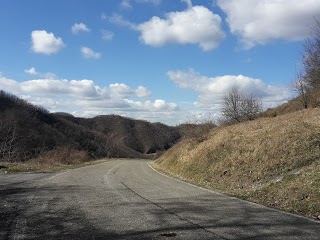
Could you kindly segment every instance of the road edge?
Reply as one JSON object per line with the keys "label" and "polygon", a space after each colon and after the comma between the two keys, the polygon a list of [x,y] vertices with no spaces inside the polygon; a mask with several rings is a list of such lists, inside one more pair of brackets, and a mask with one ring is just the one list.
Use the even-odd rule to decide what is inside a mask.
{"label": "road edge", "polygon": [[174,177],[170,175],[167,175],[159,171],[153,167],[150,163],[150,161],[146,163],[148,164],[148,165],[152,170],[161,175],[176,181],[181,182],[199,189],[204,190],[211,193],[227,197],[232,199],[236,199],[249,204],[263,208],[278,212],[291,216],[306,220],[313,222],[317,224],[320,224],[320,221],[300,215],[299,215],[281,210],[280,209],[272,208],[268,206],[263,205],[253,202],[243,199],[220,192],[202,187],[183,180],[177,177]]}

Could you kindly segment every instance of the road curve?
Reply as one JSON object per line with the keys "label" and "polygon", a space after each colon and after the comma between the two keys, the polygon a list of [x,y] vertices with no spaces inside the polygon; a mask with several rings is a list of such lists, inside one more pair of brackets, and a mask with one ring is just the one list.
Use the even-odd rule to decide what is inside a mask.
{"label": "road curve", "polygon": [[36,174],[0,175],[0,239],[151,239],[274,239],[320,239],[320,223],[308,219],[274,210],[207,190],[167,177],[154,171],[145,160],[115,160],[100,164],[55,174]]}

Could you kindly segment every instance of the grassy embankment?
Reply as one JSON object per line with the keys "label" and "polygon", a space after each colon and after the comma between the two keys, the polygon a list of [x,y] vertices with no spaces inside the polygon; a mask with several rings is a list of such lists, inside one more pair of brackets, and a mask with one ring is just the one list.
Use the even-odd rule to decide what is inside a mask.
{"label": "grassy embankment", "polygon": [[320,113],[320,109],[312,109],[310,110],[303,110],[292,113],[271,118],[262,118],[252,121],[224,127],[219,127],[212,130],[204,141],[199,141],[188,139],[182,141],[170,149],[153,164],[157,169],[190,182],[208,188],[213,189],[245,199],[265,205],[313,218],[320,219]]}

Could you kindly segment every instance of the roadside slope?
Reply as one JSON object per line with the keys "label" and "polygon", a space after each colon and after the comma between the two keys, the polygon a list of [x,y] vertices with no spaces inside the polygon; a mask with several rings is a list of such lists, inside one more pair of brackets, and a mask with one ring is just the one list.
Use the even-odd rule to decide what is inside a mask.
{"label": "roadside slope", "polygon": [[190,140],[184,140],[169,150],[155,162],[155,167],[162,171],[208,188],[212,188],[266,205],[314,218],[319,218],[320,212],[320,166],[319,162],[320,150],[320,109],[310,109],[270,118],[263,118],[231,126],[214,128],[210,133],[207,139],[201,142]]}

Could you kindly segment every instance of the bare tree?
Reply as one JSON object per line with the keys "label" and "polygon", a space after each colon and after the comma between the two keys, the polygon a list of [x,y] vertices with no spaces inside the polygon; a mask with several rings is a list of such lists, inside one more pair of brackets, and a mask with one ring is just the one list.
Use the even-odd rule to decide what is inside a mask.
{"label": "bare tree", "polygon": [[262,109],[262,104],[260,100],[256,98],[252,95],[245,95],[239,91],[237,87],[233,87],[223,98],[222,105],[222,110],[223,122],[228,123],[235,123],[248,120],[253,120],[256,116]]}
{"label": "bare tree", "polygon": [[247,96],[243,95],[242,94],[241,108],[240,110],[242,119],[245,120],[252,120],[256,118],[257,113],[261,112],[262,110],[262,104],[260,99],[256,98],[251,94]]}
{"label": "bare tree", "polygon": [[238,89],[239,88],[234,87],[223,97],[222,110],[222,114],[226,121],[235,122],[241,122],[241,111],[240,113],[241,106],[240,108],[241,100],[242,96]]}
{"label": "bare tree", "polygon": [[309,83],[305,78],[305,76],[301,69],[296,75],[296,79],[291,83],[291,88],[296,92],[298,96],[297,98],[301,103],[305,109],[311,104],[311,100],[310,96],[311,92],[311,87]]}
{"label": "bare tree", "polygon": [[304,51],[302,55],[302,68],[297,74],[296,78],[292,84],[293,89],[299,94],[298,99],[302,102],[304,109],[310,106],[315,107],[320,106],[320,22],[317,20],[315,20],[315,24],[312,29],[311,36],[305,40],[304,47]]}
{"label": "bare tree", "polygon": [[310,37],[305,41],[304,48],[303,63],[305,70],[305,77],[312,87],[319,87],[320,83],[320,22],[317,20],[315,20],[315,24],[313,28],[312,29],[311,37]]}
{"label": "bare tree", "polygon": [[18,153],[17,142],[18,138],[17,133],[17,127],[15,122],[13,118],[12,119],[12,114],[7,114],[0,117],[0,158],[1,160],[10,161],[14,160],[17,157]]}
{"label": "bare tree", "polygon": [[107,133],[104,135],[98,132],[96,132],[96,137],[95,135],[94,141],[99,147],[100,145],[101,150],[106,158],[116,157],[116,153],[120,150],[120,146],[125,138],[126,137],[122,137],[118,132],[111,132]]}

